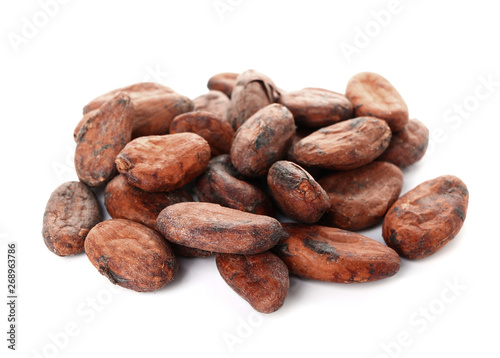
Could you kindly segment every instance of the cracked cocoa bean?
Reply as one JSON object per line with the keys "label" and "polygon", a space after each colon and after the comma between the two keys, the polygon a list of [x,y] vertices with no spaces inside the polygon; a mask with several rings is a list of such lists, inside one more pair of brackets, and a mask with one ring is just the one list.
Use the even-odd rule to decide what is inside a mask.
{"label": "cracked cocoa bean", "polygon": [[394,250],[374,240],[359,234],[339,229],[315,225],[311,226],[302,224],[284,223],[283,227],[287,235],[280,241],[273,250],[286,264],[291,273],[303,277],[315,280],[339,283],[354,283],[375,281],[395,275],[400,269],[400,258]]}
{"label": "cracked cocoa bean", "polygon": [[44,211],[42,234],[46,245],[50,251],[60,256],[65,256],[77,254],[84,251],[84,242],[89,231],[102,220],[102,215],[96,197],[90,188],[81,182],[66,182],[55,189],[48,201]]}
{"label": "cracked cocoa bean", "polygon": [[296,124],[301,127],[312,128],[319,128],[331,125],[340,121],[353,118],[353,107],[350,101],[344,95],[324,89],[318,88],[304,88],[303,90],[282,93],[279,100],[281,104],[285,106],[291,111],[294,116]]}
{"label": "cracked cocoa bean", "polygon": [[170,128],[170,133],[173,134],[185,132],[190,132],[198,134],[207,141],[210,146],[211,152],[213,156],[229,153],[234,135],[234,130],[228,122],[222,120],[219,116],[207,111],[196,111],[194,112],[187,112],[176,117],[172,122]]}
{"label": "cracked cocoa bean", "polygon": [[263,215],[273,216],[274,212],[274,208],[270,199],[266,193],[255,185],[246,181],[243,177],[234,167],[231,162],[229,155],[222,155],[212,159],[209,163],[207,168],[203,174],[199,176],[196,182],[196,193],[200,201],[219,204],[223,206],[248,212]]}
{"label": "cracked cocoa bean", "polygon": [[294,156],[300,165],[309,166],[315,166],[327,169],[340,170],[348,170],[360,167],[369,163],[379,156],[388,147],[391,137],[391,130],[385,121],[371,117],[359,117],[334,124],[320,129],[296,143],[294,147]]}
{"label": "cracked cocoa bean", "polygon": [[268,173],[267,180],[270,191],[277,204],[286,215],[295,220],[306,223],[313,223],[318,221],[330,206],[329,196],[325,191],[314,179],[309,173],[298,165],[288,161],[278,161],[271,166]]}
{"label": "cracked cocoa bean", "polygon": [[274,162],[284,159],[295,135],[295,126],[293,116],[287,108],[279,104],[272,104],[261,109],[246,121],[237,131],[234,138],[230,153],[232,162],[235,168],[242,174],[250,177],[254,177],[266,175],[268,170]]}
{"label": "cracked cocoa bean", "polygon": [[194,201],[192,197],[182,188],[167,192],[146,192],[129,184],[123,175],[118,175],[107,184],[104,194],[104,203],[109,215],[113,218],[119,218],[126,219],[140,223],[156,230],[156,220],[158,215],[165,207],[176,203]]}
{"label": "cracked cocoa bean", "polygon": [[207,84],[208,89],[213,90],[221,91],[229,98],[231,98],[233,90],[235,86],[237,79],[239,75],[238,73],[224,72],[226,73],[220,73],[215,75],[210,78]]}
{"label": "cracked cocoa bean", "polygon": [[119,171],[129,183],[143,190],[153,192],[168,191],[180,188],[201,174],[205,169],[210,159],[210,147],[206,140],[194,133],[180,133],[160,136],[150,136],[137,138],[126,145],[116,158],[116,165]]}
{"label": "cracked cocoa bean", "polygon": [[76,138],[77,145],[75,153],[75,168],[80,181],[92,187],[103,185],[116,175],[115,159],[117,155],[131,139],[131,134],[132,122],[135,115],[134,108],[127,94],[120,92],[105,103],[89,117],[80,129]]}
{"label": "cracked cocoa bean", "polygon": [[155,291],[163,287],[174,278],[178,270],[178,263],[168,243],[160,234],[146,226],[126,219],[111,219],[96,225],[89,233],[85,242],[85,251],[89,259],[102,275],[106,276],[113,284],[140,292],[148,292]]}
{"label": "cracked cocoa bean", "polygon": [[422,183],[399,198],[388,211],[383,222],[382,234],[385,242],[403,257],[410,259],[419,259],[434,254],[454,238],[463,226],[467,211],[469,195],[466,185],[458,178],[450,175],[445,175]]}
{"label": "cracked cocoa bean", "polygon": [[231,100],[231,105],[228,111],[228,120],[232,125],[236,131],[244,122],[261,109],[275,102],[279,99],[279,93],[275,84],[270,78],[254,70],[247,70],[239,75],[232,93]]}
{"label": "cracked cocoa bean", "polygon": [[417,162],[423,157],[427,149],[429,141],[429,131],[425,125],[416,119],[410,119],[406,126],[401,130],[395,133],[393,133],[391,141],[388,147],[377,160],[380,160],[390,162],[401,168],[404,168]]}
{"label": "cracked cocoa bean", "polygon": [[271,217],[249,213],[234,209],[223,207],[217,204],[197,202],[190,203],[178,203],[165,208],[158,217],[157,224],[160,231],[169,241],[186,246],[221,253],[250,254],[261,253],[273,247],[283,234],[281,224],[275,219]]}
{"label": "cracked cocoa bean", "polygon": [[390,163],[376,161],[359,168],[349,171],[332,173],[320,179],[319,184],[327,191],[331,206],[322,219],[320,224],[353,231],[364,229],[382,221],[386,212],[398,198],[403,185],[403,173],[398,167]]}
{"label": "cracked cocoa bean", "polygon": [[193,110],[194,106],[193,102],[188,98],[177,93],[172,89],[157,83],[139,83],[113,90],[96,98],[86,105],[83,110],[84,117],[78,126],[81,126],[85,119],[85,114],[100,107],[104,103],[120,92],[129,94],[135,110],[135,114],[132,125],[132,138],[136,138],[142,136],[167,134],[172,120],[178,115]]}
{"label": "cracked cocoa bean", "polygon": [[256,310],[262,313],[271,313],[277,311],[283,305],[288,293],[289,285],[289,275],[287,267],[280,258],[270,252],[264,252],[259,254],[250,255],[222,254],[218,253],[216,256],[216,265],[221,276],[227,284]]}
{"label": "cracked cocoa bean", "polygon": [[392,131],[396,132],[404,128],[409,119],[408,107],[400,94],[388,80],[378,74],[369,72],[362,72],[352,77],[349,81],[346,88],[346,97],[350,100],[354,107],[354,113],[356,117],[369,116],[384,119],[389,125]]}

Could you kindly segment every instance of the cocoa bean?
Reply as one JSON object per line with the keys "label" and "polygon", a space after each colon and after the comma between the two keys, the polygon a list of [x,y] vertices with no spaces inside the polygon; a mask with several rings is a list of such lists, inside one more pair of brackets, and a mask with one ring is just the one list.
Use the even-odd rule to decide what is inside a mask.
{"label": "cocoa bean", "polygon": [[89,259],[102,275],[106,276],[113,284],[140,292],[146,292],[155,291],[163,287],[174,278],[178,270],[178,263],[168,243],[155,231],[139,223],[123,219],[111,219],[96,225],[89,233],[85,243],[85,251]]}
{"label": "cocoa bean", "polygon": [[339,229],[315,225],[311,226],[302,224],[284,223],[283,227],[287,235],[280,241],[273,250],[286,264],[291,273],[303,277],[315,280],[339,283],[354,283],[374,281],[392,276],[398,272],[400,267],[400,258],[394,250],[374,240],[359,234]]}
{"label": "cocoa bean", "polygon": [[389,145],[391,137],[391,132],[389,127],[385,121],[371,117],[360,117],[344,121],[320,129],[296,143],[294,147],[293,154],[300,165],[309,166],[315,166],[327,169],[342,170],[348,170],[360,167],[369,163],[379,156]]}
{"label": "cocoa bean", "polygon": [[309,173],[298,165],[288,161],[278,161],[272,165],[268,172],[267,181],[273,197],[280,208],[287,216],[295,220],[306,223],[313,223],[318,221],[330,206],[330,203],[328,195]]}
{"label": "cocoa bean", "polygon": [[289,276],[287,267],[280,258],[269,252],[264,252],[259,254],[249,255],[225,254],[218,253],[216,256],[216,264],[219,272],[226,283],[256,310],[262,313],[271,313],[276,311],[281,308],[288,293],[289,285]]}
{"label": "cocoa bean", "polygon": [[230,160],[230,155],[222,155],[212,159],[209,163],[207,168],[203,174],[199,176],[196,182],[196,193],[200,201],[219,204],[223,206],[248,212],[263,215],[273,216],[274,212],[274,208],[270,199],[266,193],[255,185],[245,180],[241,174],[235,169]]}
{"label": "cocoa bean", "polygon": [[404,128],[409,119],[408,107],[400,94],[388,80],[378,74],[370,72],[362,72],[352,77],[349,81],[346,88],[346,97],[350,100],[354,107],[354,113],[356,117],[369,116],[384,119],[389,125],[392,131],[395,132]]}
{"label": "cocoa bean", "polygon": [[293,116],[290,111],[280,104],[272,104],[261,109],[246,121],[238,130],[235,135],[231,149],[231,160],[236,169],[245,176],[254,177],[266,175],[268,170],[274,162],[284,159],[291,144],[295,133],[295,127]]}
{"label": "cocoa bean", "polygon": [[180,133],[160,136],[150,136],[137,138],[126,145],[116,158],[116,163],[118,170],[126,179],[129,183],[143,190],[153,192],[174,190],[183,186],[201,174],[205,169],[210,159],[210,147],[206,140],[194,133]]}
{"label": "cocoa bean", "polygon": [[213,90],[205,94],[193,99],[194,111],[201,111],[210,112],[220,117],[222,120],[227,122],[227,112],[230,106],[230,99],[223,93],[219,91]]}
{"label": "cocoa bean", "polygon": [[102,220],[102,215],[96,197],[90,188],[81,182],[66,182],[56,188],[50,197],[45,208],[42,233],[45,243],[49,250],[60,256],[64,256],[73,255],[84,251],[84,242],[89,231]]}
{"label": "cocoa bean", "polygon": [[263,252],[273,247],[283,234],[282,226],[276,219],[266,216],[249,213],[234,209],[223,207],[217,204],[197,202],[190,203],[180,203],[169,206],[160,213],[157,220],[157,224],[160,231],[169,241],[186,246],[221,253],[250,254]]}
{"label": "cocoa bean", "polygon": [[410,259],[419,259],[434,254],[454,238],[463,226],[467,211],[469,195],[466,185],[458,178],[450,175],[445,175],[422,183],[399,198],[388,211],[383,222],[382,234],[385,242],[403,257]]}
{"label": "cocoa bean", "polygon": [[231,98],[232,92],[239,74],[237,73],[226,72],[224,73],[220,73],[215,75],[210,78],[207,84],[208,89],[213,90],[217,90],[222,92],[229,98]]}

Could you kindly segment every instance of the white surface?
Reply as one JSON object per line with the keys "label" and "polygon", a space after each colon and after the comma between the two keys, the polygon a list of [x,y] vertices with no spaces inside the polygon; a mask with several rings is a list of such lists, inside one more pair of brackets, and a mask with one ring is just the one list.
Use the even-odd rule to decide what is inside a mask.
{"label": "white surface", "polygon": [[[393,1],[248,1],[241,0],[169,1],[70,1],[45,16],[48,22],[19,46],[17,54],[9,39],[28,31],[23,18],[44,22],[39,1],[21,1],[0,4],[1,41],[0,94],[2,101],[0,141],[1,163],[0,283],[1,288],[0,331],[6,333],[6,241],[18,241],[19,252],[18,352],[7,352],[5,334],[1,335],[0,357],[37,357],[35,351],[46,357],[158,357],[231,356],[231,348],[224,339],[234,338],[233,356],[250,357],[260,356],[385,357],[497,357],[500,353],[494,328],[499,319],[497,264],[500,245],[498,235],[498,146],[500,83],[499,20],[492,1],[402,1],[395,7]],[[49,195],[60,183],[77,178],[71,171],[72,134],[84,104],[105,91],[144,80],[157,80],[192,98],[205,92],[208,77],[222,71],[240,72],[251,67],[266,74],[286,91],[315,86],[343,92],[348,79],[359,71],[373,71],[382,74],[396,86],[409,105],[411,116],[421,119],[431,130],[435,149],[419,163],[405,171],[405,192],[423,181],[448,173],[460,177],[470,189],[470,205],[465,225],[456,239],[434,256],[418,261],[403,260],[400,272],[392,278],[370,284],[340,285],[295,279],[284,307],[273,315],[258,315],[221,280],[212,259],[182,259],[179,278],[157,293],[142,294],[118,288],[112,292],[112,285],[92,267],[85,255],[59,259],[45,248],[41,234],[42,214]],[[340,46],[361,39],[357,28],[372,35],[348,62]],[[383,27],[372,22],[381,10],[394,11]],[[489,78],[496,82],[490,91],[476,88]],[[365,233],[381,242],[380,226]],[[229,4],[221,18],[212,3]],[[463,114],[450,113],[464,103],[470,109]],[[74,336],[63,340],[61,333],[69,327]],[[460,285],[455,294],[447,288],[451,281]],[[58,337],[60,347],[54,352],[53,337]],[[421,309],[429,309],[432,315],[423,318]],[[384,345],[392,347],[392,354],[384,353]],[[245,324],[254,324],[250,330],[241,328]]]}

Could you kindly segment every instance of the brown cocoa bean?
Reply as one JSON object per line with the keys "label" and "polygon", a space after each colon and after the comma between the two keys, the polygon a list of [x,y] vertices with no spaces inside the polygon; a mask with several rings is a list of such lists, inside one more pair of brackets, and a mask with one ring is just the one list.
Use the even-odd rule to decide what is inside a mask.
{"label": "brown cocoa bean", "polygon": [[107,184],[104,194],[104,203],[109,215],[113,218],[119,218],[126,219],[140,223],[156,230],[156,220],[158,215],[166,206],[181,202],[195,201],[183,188],[167,192],[158,192],[154,193],[144,191],[129,184],[123,175],[118,175]]}
{"label": "brown cocoa bean", "polygon": [[318,88],[304,88],[303,90],[282,93],[280,97],[279,102],[290,110],[294,116],[296,124],[301,127],[312,128],[319,128],[331,125],[340,121],[353,118],[353,107],[350,101],[344,95],[324,89]]}
{"label": "brown cocoa bean", "polygon": [[213,76],[208,80],[207,86],[209,90],[215,90],[223,92],[228,98],[231,98],[232,92],[234,87],[236,83],[237,77],[240,75],[237,73],[233,73],[227,72],[225,73],[220,73]]}
{"label": "brown cocoa bean", "polygon": [[319,184],[325,189],[328,194],[331,206],[322,219],[320,224],[353,231],[364,229],[382,221],[385,214],[399,196],[403,185],[403,173],[398,167],[390,163],[376,161],[359,168],[349,171],[332,173],[320,179]]}
{"label": "brown cocoa bean", "polygon": [[118,170],[130,184],[146,191],[154,192],[178,189],[197,177],[204,171],[210,159],[210,147],[206,140],[194,133],[180,133],[160,136],[150,136],[137,138],[126,145],[116,158],[116,163]]}
{"label": "brown cocoa bean", "polygon": [[217,204],[197,202],[190,203],[180,203],[169,206],[162,211],[158,217],[157,224],[160,231],[169,241],[186,246],[216,252],[242,254],[251,254],[263,252],[273,247],[283,234],[282,226],[276,219],[266,216],[249,213],[234,209],[223,207]]}
{"label": "brown cocoa bean", "polygon": [[266,193],[255,185],[245,180],[232,164],[229,155],[222,155],[212,159],[209,163],[207,168],[203,174],[199,176],[196,182],[196,193],[200,201],[214,203],[227,207],[244,211],[261,215],[274,216],[274,208],[270,199]]}
{"label": "brown cocoa bean", "polygon": [[178,115],[193,110],[194,106],[193,102],[188,98],[177,93],[170,88],[157,83],[149,83],[139,83],[113,90],[96,98],[86,105],[83,110],[84,115],[89,112],[98,108],[104,103],[113,97],[119,92],[123,92],[129,95],[134,106],[135,112],[133,123],[133,128],[132,138],[136,138],[142,136],[167,134],[172,120]]}
{"label": "brown cocoa bean", "polygon": [[401,130],[393,134],[388,148],[377,159],[393,163],[399,167],[404,168],[420,160],[424,155],[427,149],[429,141],[429,131],[425,125],[416,119],[410,119],[406,126]]}
{"label": "brown cocoa bean", "polygon": [[369,116],[384,119],[389,125],[392,131],[395,132],[404,128],[409,119],[408,107],[400,94],[388,80],[378,74],[370,72],[362,72],[352,77],[349,81],[346,88],[346,97],[350,100],[354,107],[354,113],[356,117]]}
{"label": "brown cocoa bean", "polygon": [[270,78],[254,70],[247,70],[239,75],[232,93],[231,100],[231,105],[228,111],[228,120],[236,131],[244,122],[261,109],[275,102],[279,99],[279,93],[275,84]]}
{"label": "brown cocoa bean", "polygon": [[210,146],[212,156],[229,153],[234,135],[234,131],[232,127],[228,122],[224,121],[218,116],[210,112],[202,111],[197,111],[193,112],[187,112],[176,117],[172,122],[170,128],[170,133],[173,134],[185,132],[190,132],[198,134],[207,141]]}
{"label": "brown cocoa bean", "polygon": [[325,191],[314,179],[309,173],[297,164],[287,161],[278,161],[271,166],[268,173],[267,180],[270,191],[277,204],[286,215],[295,220],[306,223],[313,223],[318,221],[330,206],[329,196]]}
{"label": "brown cocoa bean", "polygon": [[92,187],[98,186],[103,184],[110,180],[116,174],[115,159],[116,155],[120,152],[131,139],[131,129],[133,119],[135,115],[134,109],[129,96],[121,92],[105,103],[88,118],[79,131],[76,139],[77,145],[75,153],[75,167],[79,180]]}
{"label": "brown cocoa bean", "polygon": [[239,172],[245,176],[254,177],[266,175],[268,170],[274,162],[284,159],[291,144],[295,133],[295,126],[292,114],[287,108],[279,104],[272,104],[261,109],[246,121],[237,131],[234,138],[230,153],[232,163]]}
{"label": "brown cocoa bean", "polygon": [[419,259],[434,254],[454,238],[463,226],[467,211],[469,195],[466,185],[458,178],[450,175],[445,175],[422,183],[399,198],[388,211],[383,223],[382,233],[385,242],[403,257],[410,259]]}
{"label": "brown cocoa bean", "polygon": [[289,278],[288,269],[281,259],[270,252],[264,252],[259,254],[249,255],[225,254],[218,253],[216,256],[216,265],[221,276],[227,284],[256,310],[262,313],[271,313],[276,311],[282,307],[288,293],[289,285]]}
{"label": "brown cocoa bean", "polygon": [[90,188],[81,182],[66,182],[56,188],[50,197],[46,205],[43,220],[42,234],[46,245],[50,251],[60,256],[64,256],[73,255],[84,251],[84,242],[89,231],[102,220],[102,215],[96,197]]}
{"label": "brown cocoa bean", "polygon": [[327,169],[342,170],[348,170],[360,167],[369,163],[379,156],[389,145],[391,137],[391,132],[389,127],[385,121],[371,117],[360,117],[344,121],[320,129],[296,143],[294,147],[294,156],[300,165],[309,166],[316,166]]}
{"label": "brown cocoa bean", "polygon": [[219,91],[212,90],[205,94],[193,99],[194,111],[203,111],[210,112],[220,117],[222,120],[227,122],[227,112],[230,106],[230,99],[223,93]]}
{"label": "brown cocoa bean", "polygon": [[400,258],[394,250],[374,240],[359,234],[339,229],[315,225],[311,226],[302,224],[284,223],[283,227],[286,232],[286,236],[280,240],[273,250],[286,264],[291,273],[303,277],[315,280],[339,283],[354,283],[375,281],[392,276],[398,272],[400,267]]}
{"label": "brown cocoa bean", "polygon": [[96,225],[89,233],[85,243],[85,251],[90,261],[102,275],[106,276],[113,284],[140,292],[148,292],[155,291],[163,287],[174,278],[178,270],[178,263],[167,241],[155,231],[141,224],[125,219],[111,219]]}

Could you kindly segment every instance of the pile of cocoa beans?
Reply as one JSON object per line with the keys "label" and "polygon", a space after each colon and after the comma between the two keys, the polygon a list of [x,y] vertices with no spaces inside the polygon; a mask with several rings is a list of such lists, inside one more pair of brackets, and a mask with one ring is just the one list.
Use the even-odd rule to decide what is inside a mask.
{"label": "pile of cocoa beans", "polygon": [[[208,80],[208,92],[192,100],[156,83],[139,83],[103,94],[87,104],[73,134],[76,142],[75,168],[80,181],[63,183],[53,192],[46,206],[43,222],[43,237],[46,245],[55,255],[66,256],[85,252],[92,264],[113,283],[135,291],[146,292],[158,290],[175,278],[179,265],[177,257],[207,257],[215,254],[215,263],[223,279],[258,312],[271,313],[282,307],[288,292],[290,274],[310,279],[338,283],[360,283],[391,277],[400,270],[400,258],[419,259],[434,254],[456,236],[464,223],[468,202],[468,189],[456,176],[444,175],[424,182],[402,196],[403,169],[421,159],[426,151],[430,133],[422,122],[410,118],[407,106],[401,95],[387,79],[375,73],[358,73],[349,80],[344,95],[319,87],[287,92],[281,89],[267,76],[254,70],[241,73],[220,73]],[[385,245],[355,232],[381,223]],[[111,219],[104,221],[95,188],[104,187],[104,205]]]}

